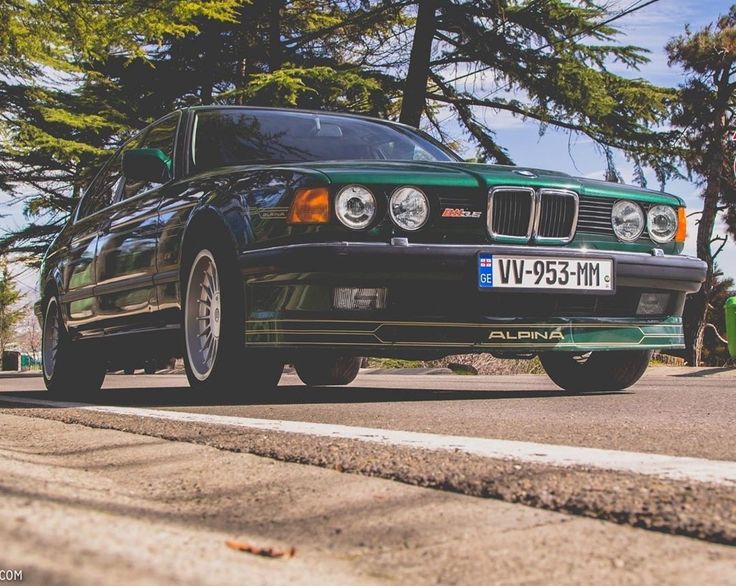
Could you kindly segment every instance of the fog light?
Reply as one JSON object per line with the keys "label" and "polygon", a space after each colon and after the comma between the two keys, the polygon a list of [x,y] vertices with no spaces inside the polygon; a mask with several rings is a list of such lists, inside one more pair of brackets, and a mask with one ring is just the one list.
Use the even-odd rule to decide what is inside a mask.
{"label": "fog light", "polygon": [[670,295],[669,293],[642,293],[637,308],[637,315],[660,315],[665,313],[669,303]]}
{"label": "fog light", "polygon": [[334,288],[333,303],[335,309],[346,310],[371,310],[382,309],[386,308],[387,288],[341,288]]}

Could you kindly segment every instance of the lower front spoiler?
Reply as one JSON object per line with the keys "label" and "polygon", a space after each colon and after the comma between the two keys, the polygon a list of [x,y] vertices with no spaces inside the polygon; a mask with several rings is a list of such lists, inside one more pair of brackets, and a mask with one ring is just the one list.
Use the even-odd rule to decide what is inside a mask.
{"label": "lower front spoiler", "polygon": [[536,353],[546,351],[577,351],[651,349],[681,349],[685,348],[681,317],[671,317],[657,320],[569,319],[560,318],[542,321],[526,320],[489,320],[482,323],[458,323],[410,321],[364,321],[339,319],[290,319],[286,318],[252,319],[246,323],[246,344],[252,347],[268,347],[282,349],[310,349],[370,355],[395,354],[394,350],[434,350],[449,354],[492,352],[509,353]]}

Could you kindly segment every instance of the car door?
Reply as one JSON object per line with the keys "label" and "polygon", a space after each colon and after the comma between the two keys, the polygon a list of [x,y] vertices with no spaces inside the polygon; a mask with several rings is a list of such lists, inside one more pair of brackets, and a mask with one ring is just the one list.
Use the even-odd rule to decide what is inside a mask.
{"label": "car door", "polygon": [[119,150],[103,168],[84,195],[76,212],[75,219],[62,233],[57,252],[62,258],[59,263],[61,278],[61,307],[67,319],[67,325],[73,334],[86,335],[93,334],[97,329],[98,311],[95,301],[96,269],[96,251],[100,224],[106,222],[106,214],[120,186],[120,175],[114,170],[119,166],[121,154]]}
{"label": "car door", "polygon": [[[160,229],[158,209],[162,194],[162,184],[133,181],[123,177],[123,182],[116,202],[99,234],[97,248],[97,280],[95,292],[100,313],[103,317],[105,333],[133,331],[157,327],[158,302],[154,281],[157,269],[156,262],[156,252]],[[130,148],[159,148],[173,161],[175,140],[180,114],[176,113],[156,123],[143,132],[141,137],[127,144],[123,150]]]}

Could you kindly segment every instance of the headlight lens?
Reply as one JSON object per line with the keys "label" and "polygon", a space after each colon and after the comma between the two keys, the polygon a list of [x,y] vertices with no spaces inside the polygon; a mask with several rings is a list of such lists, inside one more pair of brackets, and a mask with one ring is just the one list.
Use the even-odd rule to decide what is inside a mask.
{"label": "headlight lens", "polygon": [[619,239],[623,241],[635,241],[640,237],[644,229],[645,221],[644,213],[639,205],[634,202],[625,200],[619,200],[613,205],[611,216],[611,221],[614,232]]}
{"label": "headlight lens", "polygon": [[664,205],[656,205],[649,209],[647,216],[647,224],[649,237],[654,241],[658,243],[665,243],[671,241],[674,237],[678,228],[678,220],[676,211],[671,207]]}
{"label": "headlight lens", "polygon": [[389,211],[392,219],[396,225],[405,230],[412,231],[417,230],[426,224],[429,217],[429,202],[427,196],[420,190],[414,187],[399,187],[391,196],[389,204]]}
{"label": "headlight lens", "polygon": [[335,205],[336,214],[341,223],[347,227],[353,229],[361,229],[367,227],[373,220],[376,214],[376,201],[375,197],[371,191],[364,187],[359,185],[349,185],[341,189],[336,196]]}

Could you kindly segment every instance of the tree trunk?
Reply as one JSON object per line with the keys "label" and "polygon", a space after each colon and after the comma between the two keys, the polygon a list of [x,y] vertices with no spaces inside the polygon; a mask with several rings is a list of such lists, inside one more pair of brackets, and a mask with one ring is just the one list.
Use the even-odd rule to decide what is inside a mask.
{"label": "tree trunk", "polygon": [[281,28],[281,17],[284,0],[271,0],[269,8],[269,52],[268,56],[269,60],[269,69],[272,73],[281,67],[282,61]]}
{"label": "tree trunk", "polygon": [[[718,206],[721,189],[721,175],[723,171],[724,159],[723,143],[717,143],[710,150],[710,163],[706,180],[706,186],[703,194],[704,204],[703,211],[698,225],[697,238],[697,256],[707,264],[706,278],[700,289],[689,301],[694,308],[693,313],[696,317],[690,331],[694,334],[687,353],[687,361],[690,366],[699,366],[702,361],[702,354],[705,330],[708,322],[710,308],[709,303],[714,280],[714,260],[711,248],[711,242],[718,212]],[[722,115],[716,123],[715,136],[723,136],[724,130]]]}
{"label": "tree trunk", "polygon": [[705,330],[709,315],[709,300],[713,282],[714,263],[710,244],[717,214],[718,191],[713,189],[713,185],[709,179],[704,195],[704,209],[698,226],[697,241],[697,256],[707,264],[706,278],[699,291],[692,296],[690,302],[694,308],[693,315],[697,316],[691,330],[693,334],[691,345],[688,351],[687,361],[690,366],[699,366],[702,361],[702,353]]}
{"label": "tree trunk", "polygon": [[724,178],[731,170],[726,168],[726,161],[725,157],[728,123],[727,117],[730,106],[732,91],[730,80],[731,64],[713,72],[716,92],[716,98],[712,106],[712,129],[704,160],[707,164],[705,176],[704,205],[697,232],[697,256],[707,264],[706,278],[699,291],[689,301],[693,308],[694,324],[689,329],[694,335],[687,350],[687,358],[689,366],[697,366],[701,365],[705,330],[707,326],[710,310],[710,302],[714,281],[714,259],[711,247],[713,232],[718,215],[718,205],[722,194]]}
{"label": "tree trunk", "polygon": [[436,0],[419,0],[418,5],[418,13],[410,57],[409,67],[404,89],[400,118],[401,122],[418,128],[426,105],[426,92],[431,55],[432,43],[436,28]]}

